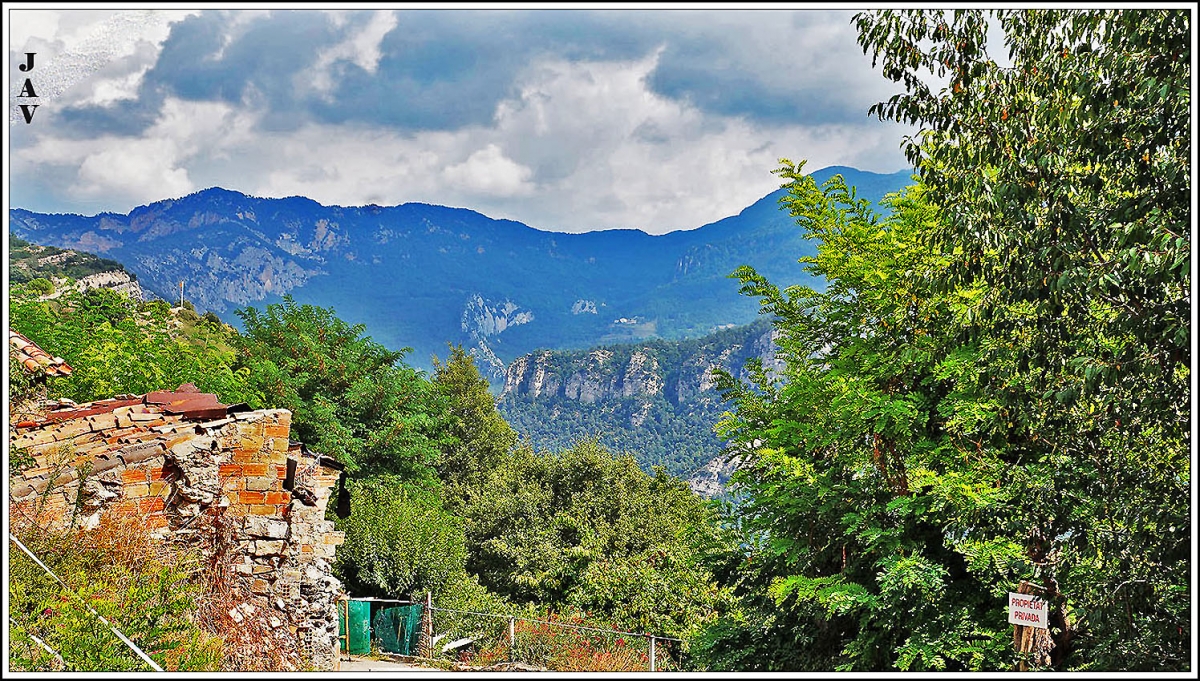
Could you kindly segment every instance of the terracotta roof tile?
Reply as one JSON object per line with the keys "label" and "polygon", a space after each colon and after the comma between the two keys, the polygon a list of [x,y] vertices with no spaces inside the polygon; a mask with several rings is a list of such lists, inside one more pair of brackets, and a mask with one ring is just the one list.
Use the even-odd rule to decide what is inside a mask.
{"label": "terracotta roof tile", "polygon": [[53,357],[23,335],[10,328],[10,351],[29,373],[36,373],[41,372],[48,376],[69,375],[74,369],[60,357]]}
{"label": "terracotta roof tile", "polygon": [[62,400],[37,421],[21,421],[20,427],[10,430],[10,447],[22,449],[34,458],[34,465],[9,478],[15,484],[26,481],[35,487],[43,482],[51,470],[62,471],[88,464],[97,473],[122,465],[140,462],[179,442],[195,438],[201,431],[212,432],[218,428],[276,411],[243,412],[244,405],[224,405],[212,394],[199,392],[194,385],[186,384],[173,391],[157,391],[141,396],[122,395],[114,398],[79,404]]}

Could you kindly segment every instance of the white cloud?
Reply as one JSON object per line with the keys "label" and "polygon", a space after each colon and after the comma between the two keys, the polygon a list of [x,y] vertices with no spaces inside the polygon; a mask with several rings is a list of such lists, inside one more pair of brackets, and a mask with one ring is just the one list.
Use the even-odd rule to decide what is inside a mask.
{"label": "white cloud", "polygon": [[[394,11],[382,10],[374,13],[364,28],[341,42],[321,52],[318,56],[311,73],[303,73],[298,76],[297,85],[302,87],[304,82],[311,82],[311,86],[327,98],[333,87],[333,79],[331,68],[336,61],[345,60],[352,62],[369,73],[375,73],[381,56],[380,45],[385,36],[399,24]],[[337,28],[345,25],[346,19],[343,13],[330,13],[330,20]]]}
{"label": "white cloud", "polygon": [[84,198],[108,194],[114,194],[144,203],[168,197],[176,197],[190,193],[195,189],[185,168],[178,167],[179,151],[175,142],[169,139],[153,138],[133,141],[118,146],[111,145],[89,155],[80,163],[78,175],[79,182],[73,189]]}
{"label": "white cloud", "polygon": [[106,198],[115,210],[119,206],[122,210],[165,198],[181,196],[199,189],[191,179],[190,166],[195,163],[209,163],[229,159],[231,150],[238,150],[251,142],[256,115],[222,103],[191,102],[168,97],[156,122],[139,139],[110,135],[87,139],[63,139],[48,135],[41,136],[36,144],[16,152],[15,159],[26,173],[33,163],[78,168],[71,179],[69,193],[82,199]]}
{"label": "white cloud", "polygon": [[532,173],[530,169],[509,159],[496,144],[488,144],[486,147],[471,154],[463,163],[447,167],[443,172],[443,176],[450,182],[463,187],[470,191],[493,196],[529,196],[535,188],[529,182]]}
{"label": "white cloud", "polygon": [[[779,186],[771,172],[780,156],[809,160],[809,169],[839,164],[888,173],[906,165],[897,145],[904,128],[867,118],[823,125],[768,124],[743,116],[722,116],[656,93],[647,84],[666,49],[665,44],[641,58],[625,61],[571,61],[550,56],[526,65],[489,123],[447,131],[403,132],[362,122],[342,124],[308,122],[290,129],[264,129],[269,99],[249,86],[239,105],[166,98],[154,124],[136,137],[104,135],[87,138],[55,134],[54,125],[19,127],[30,142],[13,147],[13,174],[56,178],[42,186],[67,187],[62,199],[124,212],[137,205],[214,185],[262,196],[305,195],[328,205],[393,204],[414,201],[469,207],[492,216],[519,220],[538,228],[565,231],[635,227],[654,233],[693,228],[738,212]],[[114,33],[43,15],[23,27],[26,44],[48,34],[71,55],[91,55],[103,62],[84,83],[56,90],[65,99],[111,105],[136,94],[146,67],[157,58],[171,18],[164,16],[152,21],[109,14],[99,25],[144,26],[139,31],[123,30],[122,45],[100,45],[92,37]],[[770,55],[772,78],[800,78],[816,71],[831,79],[828,59],[835,46],[811,30],[806,45],[789,44],[787,21],[753,33],[750,19],[726,15],[731,31],[756,36],[747,53]],[[349,61],[369,72],[378,70],[382,38],[399,24],[394,13],[382,10],[358,25],[335,13],[329,21],[348,32],[343,41],[319,54],[313,82],[328,92],[337,61]],[[827,88],[867,87],[860,70],[848,69],[846,82],[829,81]],[[229,35],[247,29],[251,15],[230,14]]]}
{"label": "white cloud", "polygon": [[[29,10],[12,12],[13,39],[10,49],[10,64],[23,63],[25,51],[37,52],[34,71],[28,75],[34,80],[41,105],[53,103],[58,107],[80,104],[107,104],[134,97],[144,75],[157,58],[172,23],[197,12],[184,10],[89,11]],[[25,79],[13,77],[10,98],[15,97]],[[10,126],[23,122],[15,107],[10,107]]]}

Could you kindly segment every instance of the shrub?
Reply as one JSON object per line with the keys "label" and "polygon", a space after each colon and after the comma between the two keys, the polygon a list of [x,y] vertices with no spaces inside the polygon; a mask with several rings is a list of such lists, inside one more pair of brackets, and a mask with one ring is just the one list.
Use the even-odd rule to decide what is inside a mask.
{"label": "shrub", "polygon": [[10,512],[14,534],[71,588],[67,590],[14,546],[10,554],[9,615],[14,623],[9,665],[13,670],[30,671],[59,668],[60,664],[30,638],[36,635],[59,654],[69,671],[146,671],[148,666],[87,608],[94,609],[165,669],[172,671],[219,670],[223,640],[201,630],[191,616],[199,592],[190,569],[195,557],[187,552],[164,553],[148,536],[148,530],[139,519],[113,517],[94,530],[53,531],[31,520],[15,507]]}
{"label": "shrub", "polygon": [[36,278],[29,281],[25,285],[27,289],[39,295],[48,295],[54,293],[55,287],[51,281],[45,278]]}

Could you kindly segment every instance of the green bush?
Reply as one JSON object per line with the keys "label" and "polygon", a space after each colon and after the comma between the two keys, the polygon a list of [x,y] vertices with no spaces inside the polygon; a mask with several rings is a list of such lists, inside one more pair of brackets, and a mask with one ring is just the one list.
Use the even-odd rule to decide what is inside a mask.
{"label": "green bush", "polygon": [[48,279],[39,277],[28,281],[25,285],[28,290],[39,295],[48,295],[54,293],[55,289],[55,285]]}

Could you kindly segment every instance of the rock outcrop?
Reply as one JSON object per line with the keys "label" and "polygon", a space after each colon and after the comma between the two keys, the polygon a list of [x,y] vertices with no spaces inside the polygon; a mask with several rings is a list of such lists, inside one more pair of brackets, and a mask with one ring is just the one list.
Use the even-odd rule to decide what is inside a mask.
{"label": "rock outcrop", "polygon": [[146,295],[139,283],[127,272],[116,270],[113,271],[101,272],[83,277],[76,282],[76,286],[79,291],[97,288],[105,288],[125,294],[135,300],[146,300]]}
{"label": "rock outcrop", "polygon": [[776,354],[776,330],[760,325],[731,330],[719,337],[731,339],[728,344],[706,339],[676,342],[677,347],[688,343],[693,348],[670,366],[665,359],[677,355],[669,341],[656,341],[644,344],[594,349],[580,352],[562,351],[542,351],[521,356],[510,363],[505,373],[502,397],[530,398],[561,397],[590,404],[604,399],[664,396],[670,403],[678,405],[715,390],[713,370],[721,366],[740,378],[747,378],[746,360],[757,357],[769,372],[781,372],[783,364]]}

